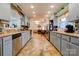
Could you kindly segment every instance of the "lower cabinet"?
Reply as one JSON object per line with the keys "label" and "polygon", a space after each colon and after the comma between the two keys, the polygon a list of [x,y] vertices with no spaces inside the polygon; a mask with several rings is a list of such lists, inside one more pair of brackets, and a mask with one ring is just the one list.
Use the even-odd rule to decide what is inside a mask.
{"label": "lower cabinet", "polygon": [[56,35],[61,35],[56,33],[50,32],[50,41],[60,52],[60,43],[61,37],[59,36]]}
{"label": "lower cabinet", "polygon": [[73,37],[66,35],[52,32],[50,32],[50,42],[60,51],[63,56],[79,56],[79,38],[77,37]]}
{"label": "lower cabinet", "polygon": [[30,38],[30,31],[26,31],[28,32],[22,32],[22,48]]}
{"label": "lower cabinet", "polygon": [[27,40],[27,32],[23,32],[22,35],[22,47],[26,44]]}
{"label": "lower cabinet", "polygon": [[54,36],[55,38],[54,33],[50,32],[50,41],[53,45],[54,43]]}
{"label": "lower cabinet", "polygon": [[78,46],[74,44],[70,43],[70,56],[79,56],[79,46]]}
{"label": "lower cabinet", "polygon": [[61,51],[62,55],[67,56],[69,56],[69,50],[70,52],[69,48],[70,44],[69,42],[64,40],[63,38],[61,41],[62,42],[61,45]]}
{"label": "lower cabinet", "polygon": [[3,56],[12,56],[12,36],[6,36],[8,37],[4,37],[3,40]]}
{"label": "lower cabinet", "polygon": [[53,38],[54,43],[53,43],[56,48],[57,41],[57,37],[55,32]]}
{"label": "lower cabinet", "polygon": [[27,31],[27,42],[30,38],[30,31]]}
{"label": "lower cabinet", "polygon": [[0,38],[0,56],[2,56],[2,38]]}
{"label": "lower cabinet", "polygon": [[60,52],[61,45],[60,47],[61,42],[61,40],[60,42],[61,38],[57,36],[56,43],[56,47]]}

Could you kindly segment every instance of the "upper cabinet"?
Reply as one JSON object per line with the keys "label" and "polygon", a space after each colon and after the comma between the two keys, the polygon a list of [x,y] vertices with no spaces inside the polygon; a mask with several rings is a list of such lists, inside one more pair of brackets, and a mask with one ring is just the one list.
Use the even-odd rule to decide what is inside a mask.
{"label": "upper cabinet", "polygon": [[0,5],[0,19],[9,20],[10,20],[11,11],[10,6],[10,4],[8,3],[3,3],[1,4]]}
{"label": "upper cabinet", "polygon": [[69,21],[73,21],[79,19],[79,4],[77,3],[70,3],[69,6]]}

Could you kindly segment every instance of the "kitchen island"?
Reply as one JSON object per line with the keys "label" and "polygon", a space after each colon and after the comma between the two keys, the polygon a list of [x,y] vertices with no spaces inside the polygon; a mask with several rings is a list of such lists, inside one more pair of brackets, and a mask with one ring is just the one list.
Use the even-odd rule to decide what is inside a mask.
{"label": "kitchen island", "polygon": [[18,54],[19,52],[25,45],[29,40],[31,38],[30,35],[30,30],[25,30],[27,31],[20,31],[12,32],[8,32],[0,34],[0,56],[12,56],[13,55],[14,56]]}
{"label": "kitchen island", "polygon": [[50,31],[50,41],[62,55],[69,56],[79,56],[79,34],[75,33],[68,33],[61,31]]}

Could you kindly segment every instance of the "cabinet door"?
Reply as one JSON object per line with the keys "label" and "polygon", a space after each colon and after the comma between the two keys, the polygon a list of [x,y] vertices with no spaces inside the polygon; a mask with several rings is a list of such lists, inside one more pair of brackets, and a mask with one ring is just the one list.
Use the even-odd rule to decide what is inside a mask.
{"label": "cabinet door", "polygon": [[3,40],[3,56],[12,56],[12,36],[6,36],[8,37],[4,37]]}
{"label": "cabinet door", "polygon": [[60,51],[60,37],[56,37],[58,38],[55,40],[57,40],[56,44],[56,48]]}
{"label": "cabinet door", "polygon": [[69,56],[69,42],[68,42],[63,39],[62,38],[61,49],[61,53],[66,56]]}
{"label": "cabinet door", "polygon": [[56,38],[57,39],[56,33],[54,33],[53,38],[53,43],[55,47],[56,45],[56,40],[57,42]]}
{"label": "cabinet door", "polygon": [[79,18],[79,5],[78,7],[79,3],[70,3],[69,6],[69,15],[70,21],[75,20]]}
{"label": "cabinet door", "polygon": [[70,56],[79,56],[79,46],[78,46],[74,44],[70,43]]}
{"label": "cabinet door", "polygon": [[2,38],[0,38],[0,56],[2,56]]}
{"label": "cabinet door", "polygon": [[10,20],[11,12],[10,4],[8,3],[4,3],[0,4],[0,19],[9,20]]}
{"label": "cabinet door", "polygon": [[27,31],[27,42],[30,38],[30,31]]}
{"label": "cabinet door", "polygon": [[50,32],[50,41],[53,45],[54,43],[54,33],[52,32]]}
{"label": "cabinet door", "polygon": [[23,32],[22,35],[22,47],[26,44],[27,40],[27,32]]}

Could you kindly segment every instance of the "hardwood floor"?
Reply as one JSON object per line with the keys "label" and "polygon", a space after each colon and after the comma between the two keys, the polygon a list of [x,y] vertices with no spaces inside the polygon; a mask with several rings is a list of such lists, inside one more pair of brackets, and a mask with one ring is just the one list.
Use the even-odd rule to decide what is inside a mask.
{"label": "hardwood floor", "polygon": [[34,33],[32,34],[32,38],[22,50],[18,55],[19,56],[61,56],[61,54],[53,47],[55,46],[52,46],[50,42],[47,42],[49,41],[45,38],[46,37],[40,34]]}

